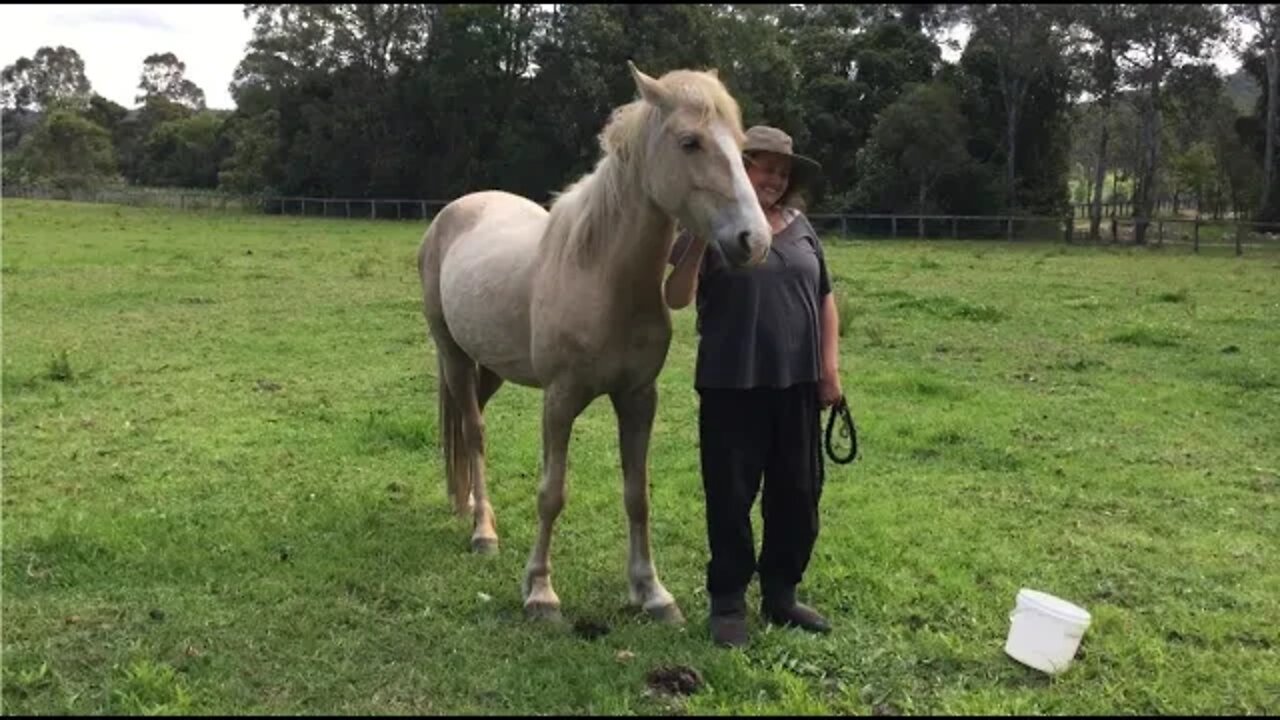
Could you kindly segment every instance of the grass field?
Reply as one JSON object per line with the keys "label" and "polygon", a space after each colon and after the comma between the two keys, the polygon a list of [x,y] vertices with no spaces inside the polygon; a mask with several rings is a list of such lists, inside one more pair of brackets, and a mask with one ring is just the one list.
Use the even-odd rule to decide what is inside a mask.
{"label": "grass field", "polygon": [[[507,385],[488,411],[490,483],[503,550],[490,559],[468,553],[469,524],[448,512],[436,442],[434,371],[413,267],[419,224],[216,215],[31,201],[5,201],[3,209],[3,709],[6,714],[892,713],[1280,714],[1280,254],[1086,248],[1050,244],[833,242],[827,251],[843,313],[842,370],[865,458],[850,466],[829,466],[818,546],[800,596],[826,612],[837,629],[825,638],[765,628],[752,611],[753,646],[743,653],[714,649],[706,639],[705,541],[696,445],[693,310],[675,314],[676,337],[663,374],[651,456],[653,541],[658,571],[690,619],[682,629],[656,625],[626,607],[626,531],[615,430],[607,400],[597,400],[578,421],[570,451],[569,492],[551,554],[566,625],[531,625],[522,618],[518,583],[536,527],[539,394]],[[1015,663],[1001,651],[1018,588],[1038,588],[1081,603],[1094,615],[1075,665],[1055,680]],[[697,670],[703,685],[688,695],[649,691],[648,672],[676,664]],[[587,621],[609,633],[576,632]]]}

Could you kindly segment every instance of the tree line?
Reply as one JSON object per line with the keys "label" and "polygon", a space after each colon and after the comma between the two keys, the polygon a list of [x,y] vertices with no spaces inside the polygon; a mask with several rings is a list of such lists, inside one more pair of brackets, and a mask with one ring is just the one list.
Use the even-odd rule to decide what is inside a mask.
{"label": "tree line", "polygon": [[[173,52],[152,54],[142,64],[135,108],[126,108],[93,92],[74,48],[48,47],[3,69],[4,183],[87,187],[104,183],[222,189],[230,192],[363,198],[415,197],[448,199],[481,188],[502,188],[542,201],[590,168],[598,155],[598,134],[612,108],[633,98],[628,58],[653,75],[680,67],[715,68],[742,105],[745,123],[777,125],[793,135],[800,151],[822,160],[826,172],[814,209],[837,212],[1004,213],[1065,214],[1070,203],[1089,203],[1095,235],[1107,202],[1131,203],[1139,243],[1156,202],[1218,215],[1233,209],[1263,220],[1280,220],[1276,167],[1277,83],[1280,78],[1280,13],[1275,5],[1013,5],[937,4],[793,5],[246,4],[243,12],[254,33],[230,87],[236,108],[211,110]],[[970,36],[954,63],[942,58],[949,31],[963,24]],[[1225,78],[1210,59],[1222,47],[1240,58],[1242,71]]]}

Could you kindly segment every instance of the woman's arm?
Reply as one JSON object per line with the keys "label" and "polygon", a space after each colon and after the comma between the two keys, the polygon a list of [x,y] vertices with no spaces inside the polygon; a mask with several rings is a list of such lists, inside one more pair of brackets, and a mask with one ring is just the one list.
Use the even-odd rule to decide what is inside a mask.
{"label": "woman's arm", "polygon": [[839,355],[838,343],[839,323],[837,307],[833,293],[826,293],[824,297],[821,312],[821,355],[824,374],[834,374],[838,371]]}
{"label": "woman's arm", "polygon": [[822,380],[820,384],[820,400],[823,407],[829,407],[837,401],[842,393],[839,372],[839,323],[837,307],[833,293],[827,292],[823,297],[820,315],[821,333],[820,342],[821,346]]}
{"label": "woman's arm", "polygon": [[696,292],[699,271],[706,247],[706,241],[691,235],[683,255],[676,263],[674,269],[664,283],[664,300],[671,309],[680,309],[692,302]]}

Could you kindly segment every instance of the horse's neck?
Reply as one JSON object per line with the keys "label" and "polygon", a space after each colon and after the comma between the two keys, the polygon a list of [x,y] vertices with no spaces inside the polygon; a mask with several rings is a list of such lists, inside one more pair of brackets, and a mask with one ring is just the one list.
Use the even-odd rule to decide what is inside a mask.
{"label": "horse's neck", "polygon": [[638,173],[627,173],[612,160],[600,166],[590,181],[596,185],[583,197],[584,203],[578,210],[584,217],[583,232],[575,237],[566,259],[600,279],[602,288],[623,300],[639,304],[661,303],[661,288],[671,244],[674,237],[674,222],[644,194]]}

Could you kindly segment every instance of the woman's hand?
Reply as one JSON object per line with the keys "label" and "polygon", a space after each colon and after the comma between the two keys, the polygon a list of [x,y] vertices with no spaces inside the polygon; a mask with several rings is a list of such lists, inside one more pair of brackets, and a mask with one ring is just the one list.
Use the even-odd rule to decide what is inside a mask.
{"label": "woman's hand", "polygon": [[821,407],[825,409],[831,407],[839,400],[842,395],[842,390],[838,372],[833,371],[831,372],[824,372],[819,384],[819,398]]}

